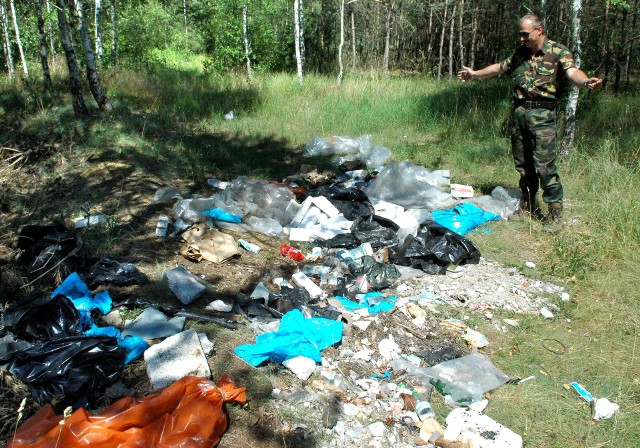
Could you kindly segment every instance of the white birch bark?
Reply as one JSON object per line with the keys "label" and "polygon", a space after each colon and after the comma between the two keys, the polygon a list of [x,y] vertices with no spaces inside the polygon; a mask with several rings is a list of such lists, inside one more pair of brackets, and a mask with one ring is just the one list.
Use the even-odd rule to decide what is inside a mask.
{"label": "white birch bark", "polygon": [[449,51],[448,55],[449,61],[448,68],[449,80],[453,80],[453,66],[454,60],[453,55],[454,33],[454,28],[456,13],[456,9],[457,5],[455,3],[451,15],[451,20],[449,36]]}
{"label": "white birch bark", "polygon": [[80,33],[84,51],[87,74],[90,90],[100,109],[103,109],[109,106],[109,101],[102,89],[100,83],[95,61],[95,57],[92,44],[89,37],[86,20],[84,12],[84,6],[82,0],[69,0],[71,1],[75,1],[76,10],[80,28]]}
{"label": "white birch bark", "polygon": [[50,42],[50,55],[53,63],[55,64],[55,45],[54,40],[53,21],[51,17],[51,9],[50,0],[46,0],[46,5],[48,21],[49,26]]}
{"label": "white birch bark", "polygon": [[300,84],[303,85],[303,64],[301,44],[302,32],[301,34],[300,13],[300,0],[294,0],[294,37],[297,66],[298,79]]}
{"label": "white birch bark", "polygon": [[[562,155],[567,156],[570,152],[575,140],[575,119],[579,93],[578,89],[575,85],[571,84],[569,96],[565,111],[565,121],[564,134],[561,151]],[[577,68],[580,68],[581,61],[580,56],[581,51],[580,30],[580,16],[582,7],[581,0],[573,0],[572,11],[572,41],[574,60]]]}
{"label": "white birch bark", "polygon": [[356,69],[356,46],[355,23],[355,14],[353,9],[352,7],[350,11],[351,26],[351,30],[352,52],[352,70],[355,71]]}
{"label": "white birch bark", "polygon": [[61,43],[64,50],[69,72],[70,88],[72,95],[74,114],[78,117],[82,117],[88,115],[88,111],[82,94],[77,59],[69,31],[68,24],[66,18],[66,6],[64,0],[56,0],[56,6],[59,27],[61,35]]}
{"label": "white birch bark", "polygon": [[344,0],[341,0],[340,5],[340,40],[338,50],[339,73],[337,80],[338,86],[341,86],[343,77],[343,70],[342,51],[344,43]]}
{"label": "white birch bark", "polygon": [[385,35],[384,53],[383,56],[383,68],[384,76],[388,78],[389,72],[389,61],[390,45],[391,23],[391,19],[392,9],[390,3],[386,3],[386,8]]}
{"label": "white birch bark", "polygon": [[95,0],[94,28],[95,34],[95,54],[98,65],[102,59],[103,53],[103,46],[101,25],[102,5],[101,0]]}
{"label": "white birch bark", "polygon": [[183,0],[183,10],[184,24],[186,30],[188,28],[187,23],[187,0]]}
{"label": "white birch bark", "polygon": [[23,47],[21,40],[17,18],[14,4],[14,0],[9,0],[10,7],[14,28],[16,39],[16,43],[17,43],[22,63],[24,75],[27,77],[29,76],[28,64],[27,63]]}
{"label": "white birch bark", "polygon": [[439,47],[439,53],[438,70],[437,75],[438,73],[438,80],[441,80],[442,76],[443,57],[444,39],[446,28],[447,16],[448,0],[445,0],[444,8],[444,16],[442,22],[442,26]]}
{"label": "white birch bark", "polygon": [[464,44],[463,40],[464,18],[464,9],[465,1],[461,0],[460,4],[459,21],[459,42],[460,62],[461,66],[465,65],[464,62]]}
{"label": "white birch bark", "polygon": [[111,0],[111,26],[112,30],[111,61],[112,68],[115,68],[116,64],[117,50],[117,37],[116,14],[117,13],[116,6],[116,0]]}
{"label": "white birch bark", "polygon": [[4,0],[0,0],[0,23],[2,27],[3,39],[3,47],[8,73],[9,79],[13,81],[15,74],[14,70],[13,57],[11,51],[11,44],[9,34],[8,20],[7,11],[5,7]]}
{"label": "white birch bark", "polygon": [[248,36],[248,7],[246,1],[243,5],[243,35],[244,39],[245,55],[247,70],[247,76],[250,77],[252,76],[252,71],[250,55],[250,48]]}
{"label": "white birch bark", "polygon": [[43,0],[35,0],[33,4],[36,9],[37,22],[40,44],[40,54],[44,85],[46,89],[50,89],[52,85],[48,61],[48,44],[45,29],[45,22],[42,9],[43,5]]}

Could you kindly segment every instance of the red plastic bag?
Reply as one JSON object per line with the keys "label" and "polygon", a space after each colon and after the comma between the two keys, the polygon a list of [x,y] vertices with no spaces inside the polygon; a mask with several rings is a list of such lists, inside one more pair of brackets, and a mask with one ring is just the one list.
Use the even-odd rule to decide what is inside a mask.
{"label": "red plastic bag", "polygon": [[216,385],[211,381],[191,376],[180,379],[159,393],[139,400],[131,397],[122,398],[98,415],[91,415],[83,408],[78,409],[60,426],[63,416],[56,416],[49,403],[22,424],[7,446],[18,448],[52,448],[56,447],[75,448],[85,447],[98,448],[211,448],[216,446],[227,427],[227,418],[222,406],[224,402],[236,402],[242,404],[246,403],[245,388],[236,387],[231,377],[225,374]]}
{"label": "red plastic bag", "polygon": [[291,246],[284,244],[283,243],[280,247],[280,251],[282,255],[290,258],[296,261],[300,261],[304,260],[305,256],[303,255],[301,251]]}

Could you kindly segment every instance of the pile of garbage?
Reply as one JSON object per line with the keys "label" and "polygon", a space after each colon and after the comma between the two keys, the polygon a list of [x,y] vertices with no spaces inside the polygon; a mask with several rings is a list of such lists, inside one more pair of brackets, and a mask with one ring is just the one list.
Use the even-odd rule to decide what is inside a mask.
{"label": "pile of garbage", "polygon": [[[523,273],[485,260],[467,235],[487,223],[506,218],[517,209],[518,193],[497,186],[490,195],[474,197],[472,187],[451,183],[448,170],[431,171],[406,161],[385,163],[392,152],[372,144],[370,135],[354,139],[346,137],[313,138],[305,150],[305,156],[334,156],[335,172],[321,172],[309,165],[280,183],[240,177],[227,182],[211,179],[212,195],[185,195],[172,185],[156,190],[152,203],[173,207],[157,218],[156,237],[175,239],[185,260],[195,263],[228,263],[263,250],[252,238],[255,232],[282,239],[278,253],[296,267],[292,275],[257,283],[251,294],[240,294],[233,300],[217,298],[203,307],[193,308],[199,299],[216,295],[215,288],[180,265],[164,273],[162,281],[178,302],[172,307],[133,294],[114,302],[105,286],[142,285],[149,280],[133,263],[106,258],[83,270],[78,256],[83,243],[78,230],[93,224],[89,216],[72,232],[58,226],[27,226],[22,230],[18,245],[35,278],[65,265],[67,277],[50,295],[38,292],[3,312],[0,359],[7,371],[29,386],[33,399],[43,407],[17,430],[11,446],[45,446],[58,439],[61,446],[99,445],[106,435],[122,443],[135,444],[154,434],[162,434],[157,446],[175,446],[189,439],[196,446],[215,446],[227,427],[222,402],[245,403],[245,391],[225,375],[215,384],[206,358],[214,356],[214,345],[205,334],[183,328],[188,318],[234,330],[244,321],[255,331],[255,342],[234,347],[234,354],[255,369],[274,362],[298,378],[294,384],[273,376],[272,398],[283,406],[310,408],[315,416],[314,427],[298,427],[327,439],[326,446],[466,446],[471,447],[522,446],[522,437],[482,413],[488,402],[484,394],[504,385],[523,382],[500,371],[482,351],[490,341],[464,320],[447,317],[447,308],[463,307],[479,311],[502,332],[519,324],[516,319],[495,320],[492,309],[553,314],[549,296],[569,298],[560,287],[527,278]],[[91,416],[127,364],[143,357],[152,390],[162,392],[139,401],[125,396],[100,413]],[[436,392],[452,409],[442,427],[431,404]],[[144,309],[135,319],[123,321],[118,309]],[[195,425],[183,425],[192,415],[209,416]],[[489,280],[491,291],[481,288]]]}

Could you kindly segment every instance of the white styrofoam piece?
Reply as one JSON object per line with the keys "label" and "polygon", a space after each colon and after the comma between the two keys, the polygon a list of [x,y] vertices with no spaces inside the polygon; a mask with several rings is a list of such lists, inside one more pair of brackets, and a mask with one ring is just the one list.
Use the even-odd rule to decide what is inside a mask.
{"label": "white styrofoam piece", "polygon": [[311,280],[310,280],[308,276],[302,272],[295,272],[292,277],[293,281],[299,286],[305,288],[312,298],[316,298],[321,297],[324,293],[322,289]]}
{"label": "white styrofoam piece", "polygon": [[330,218],[333,218],[340,215],[340,211],[325,197],[321,196],[313,197],[313,204],[317,207]]}

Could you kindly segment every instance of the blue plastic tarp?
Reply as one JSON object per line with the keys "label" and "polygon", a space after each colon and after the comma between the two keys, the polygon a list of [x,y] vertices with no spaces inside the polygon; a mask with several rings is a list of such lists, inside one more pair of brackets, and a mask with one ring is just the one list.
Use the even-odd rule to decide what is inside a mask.
{"label": "blue plastic tarp", "polygon": [[354,302],[343,296],[335,296],[335,299],[338,300],[347,311],[354,311],[358,309],[367,308],[370,315],[371,314],[377,314],[381,312],[390,312],[394,308],[397,298],[392,296],[385,297],[379,292],[369,292],[364,297],[360,303]]}
{"label": "blue plastic tarp", "polygon": [[493,213],[485,211],[470,202],[465,202],[452,208],[445,210],[435,210],[432,212],[433,220],[444,227],[460,235],[464,235],[487,222],[498,220],[502,217]]}
{"label": "blue plastic tarp", "polygon": [[343,322],[321,318],[314,318],[306,319],[298,309],[287,312],[282,318],[278,331],[264,334],[257,336],[255,344],[248,344],[240,346],[235,349],[235,354],[251,365],[255,367],[269,360],[282,364],[285,360],[299,356],[303,356],[321,362],[321,351],[326,348],[342,340]]}
{"label": "blue plastic tarp", "polygon": [[211,218],[215,220],[220,221],[232,223],[241,223],[242,219],[240,216],[226,212],[222,210],[217,208],[212,208],[214,209],[207,210],[203,212],[203,215]]}

